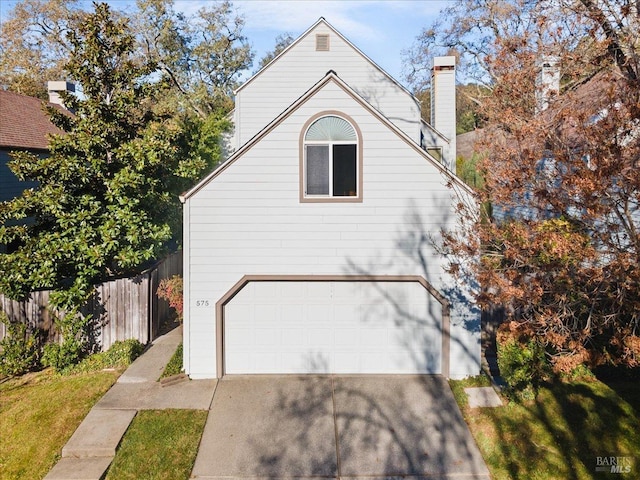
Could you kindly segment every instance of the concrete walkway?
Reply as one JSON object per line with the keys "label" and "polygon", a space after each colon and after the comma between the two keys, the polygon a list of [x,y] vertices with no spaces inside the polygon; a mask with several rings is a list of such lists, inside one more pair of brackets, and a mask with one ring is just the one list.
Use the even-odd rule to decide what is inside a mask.
{"label": "concrete walkway", "polygon": [[149,349],[132,364],[105,395],[92,409],[62,450],[62,458],[46,476],[44,480],[97,480],[101,479],[114,458],[116,450],[129,425],[139,410],[156,409],[186,409],[209,410],[217,382],[216,380],[189,380],[185,378],[162,384],[158,380],[168,362],[182,339],[182,328],[179,327],[154,341]]}

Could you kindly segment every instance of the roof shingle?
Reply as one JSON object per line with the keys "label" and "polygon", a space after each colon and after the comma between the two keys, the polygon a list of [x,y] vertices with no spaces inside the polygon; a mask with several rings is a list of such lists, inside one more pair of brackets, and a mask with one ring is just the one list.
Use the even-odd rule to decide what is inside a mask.
{"label": "roof shingle", "polygon": [[[47,115],[42,109],[43,101],[37,98],[20,95],[9,91],[0,90],[0,148],[5,149],[9,148],[46,150],[48,146],[47,134],[59,134],[64,133],[52,124]],[[63,107],[53,105],[58,109]]]}

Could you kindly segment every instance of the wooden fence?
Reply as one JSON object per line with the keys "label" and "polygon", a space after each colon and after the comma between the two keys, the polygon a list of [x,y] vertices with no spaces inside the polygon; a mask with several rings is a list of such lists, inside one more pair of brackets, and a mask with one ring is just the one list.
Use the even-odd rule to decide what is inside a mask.
{"label": "wooden fence", "polygon": [[[159,299],[156,293],[160,281],[177,274],[182,275],[182,251],[169,256],[141,274],[134,277],[113,280],[96,285],[93,296],[81,311],[84,315],[90,314],[95,326],[95,340],[102,350],[106,350],[116,341],[134,338],[145,344],[155,339],[161,331],[162,325],[171,319],[174,313],[165,300]],[[55,341],[59,339],[55,329],[53,316],[48,307],[50,291],[37,291],[32,293],[29,299],[21,302],[10,300],[0,294],[0,311],[4,311],[8,316],[10,321],[28,323],[31,327],[41,329],[48,336],[47,341]],[[6,335],[6,326],[0,322],[0,339]]]}

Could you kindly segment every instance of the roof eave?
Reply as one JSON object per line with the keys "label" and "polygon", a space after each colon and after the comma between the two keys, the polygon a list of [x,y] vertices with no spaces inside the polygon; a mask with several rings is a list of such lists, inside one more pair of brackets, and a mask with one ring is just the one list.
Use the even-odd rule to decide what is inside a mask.
{"label": "roof eave", "polygon": [[449,144],[452,140],[450,139],[441,132],[434,127],[428,122],[423,119],[421,119],[421,123],[427,127]]}
{"label": "roof eave", "polygon": [[351,47],[367,61],[377,69],[397,86],[411,97],[418,107],[420,107],[420,102],[409,90],[363,52],[354,44],[349,40],[323,17],[320,17],[317,21],[281,52],[233,92],[236,94],[243,89],[265,70],[305,37],[322,22]]}
{"label": "roof eave", "polygon": [[331,81],[335,82],[372,114],[393,131],[403,140],[453,182],[468,192],[473,194],[473,190],[452,172],[422,148],[412,139],[376,109],[339,77],[334,72],[330,71],[310,89],[306,92],[246,143],[230,157],[188,191],[179,196],[183,204],[191,197],[232,164],[259,141],[268,133],[295,111],[326,84]]}

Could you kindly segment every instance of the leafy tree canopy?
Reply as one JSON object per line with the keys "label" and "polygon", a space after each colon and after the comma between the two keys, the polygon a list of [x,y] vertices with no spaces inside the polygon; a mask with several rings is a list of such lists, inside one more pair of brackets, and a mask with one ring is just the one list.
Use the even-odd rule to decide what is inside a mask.
{"label": "leafy tree canopy", "polygon": [[20,94],[38,97],[47,101],[46,81],[51,80],[59,80],[67,78],[63,66],[69,53],[70,46],[66,34],[72,30],[85,12],[79,10],[79,0],[23,0],[15,5],[1,25],[2,34],[0,38],[0,85]]}
{"label": "leafy tree canopy", "polygon": [[169,87],[165,81],[151,81],[158,65],[148,60],[142,61],[136,56],[135,41],[124,20],[115,18],[107,4],[99,4],[67,35],[71,54],[63,69],[82,84],[84,96],[80,98],[67,94],[63,100],[76,114],[72,116],[52,108],[48,109],[51,120],[67,134],[51,138],[50,156],[43,158],[26,152],[16,153],[9,166],[20,179],[36,180],[39,187],[27,190],[19,197],[0,205],[0,243],[18,245],[14,252],[0,255],[0,290],[14,298],[22,298],[35,288],[54,288],[56,292],[51,303],[67,311],[76,311],[89,296],[93,282],[134,271],[147,261],[157,258],[180,233],[181,211],[177,195],[199,176],[208,165],[203,155],[190,153],[195,134],[174,120],[159,116],[152,107]]}
{"label": "leafy tree canopy", "polygon": [[[203,119],[215,112],[228,111],[232,108],[231,95],[241,72],[250,68],[253,58],[249,43],[242,33],[244,19],[235,13],[230,1],[208,2],[191,16],[175,11],[173,0],[137,0],[134,11],[111,12],[114,18],[122,17],[135,33],[133,47],[139,57],[156,64],[159,72],[167,78],[171,87],[165,91],[159,107],[188,114],[194,114]],[[72,46],[66,33],[74,31],[88,13],[83,9],[87,4],[76,0],[21,0],[12,9],[1,26],[3,34],[0,38],[0,85],[22,94],[47,98],[45,86],[48,80],[80,80],[62,69]]]}
{"label": "leafy tree canopy", "polygon": [[220,109],[227,112],[233,107],[231,99],[233,90],[238,86],[239,74],[251,67],[254,55],[246,38],[242,33],[244,18],[235,14],[231,2],[225,1],[208,3],[190,17],[175,11],[173,0],[137,0],[137,11],[133,19],[133,30],[138,32],[138,48],[144,56],[156,62],[175,90],[178,105],[191,110],[203,118]]}

